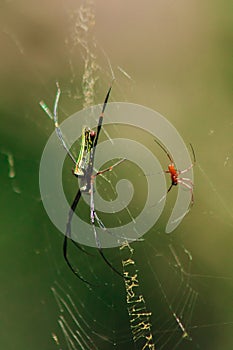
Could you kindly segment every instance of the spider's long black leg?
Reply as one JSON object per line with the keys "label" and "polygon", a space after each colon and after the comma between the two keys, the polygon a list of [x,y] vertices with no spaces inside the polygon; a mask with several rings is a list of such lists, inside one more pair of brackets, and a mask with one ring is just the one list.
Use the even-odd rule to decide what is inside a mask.
{"label": "spider's long black leg", "polygon": [[154,139],[154,140],[166,154],[167,156],[171,162],[172,164],[173,162],[173,160],[171,156],[167,150],[158,140]]}
{"label": "spider's long black leg", "polygon": [[190,147],[192,151],[193,157],[193,162],[195,165],[196,161],[196,156],[192,145],[190,142]]}
{"label": "spider's long black leg", "polygon": [[85,283],[91,286],[95,286],[94,285],[85,279],[74,269],[67,256],[67,237],[66,235],[64,240],[63,247],[63,255],[66,262],[71,271],[73,272],[76,277]]}
{"label": "spider's long black leg", "polygon": [[98,126],[97,125],[97,130],[93,146],[94,148],[94,150],[97,145],[99,136],[102,126],[103,119],[106,106],[107,106],[108,101],[111,91],[113,83],[115,79],[114,78],[107,93],[104,101],[101,113],[99,117]]}
{"label": "spider's long black leg", "polygon": [[96,245],[101,256],[107,265],[116,273],[123,278],[125,278],[123,274],[118,271],[110,262],[105,256],[103,252],[99,238],[95,227],[95,216],[96,218],[94,203],[94,175],[91,180],[90,199],[90,211],[91,209],[90,216],[91,222],[93,229]]}
{"label": "spider's long black leg", "polygon": [[173,184],[171,184],[167,191],[167,193],[170,192],[171,188],[172,190]]}
{"label": "spider's long black leg", "polygon": [[72,239],[71,234],[71,224],[74,212],[75,212],[76,208],[81,197],[81,193],[80,189],[79,189],[70,208],[68,216],[68,221],[66,225],[66,233],[65,237],[69,238],[75,246],[83,252],[84,252],[89,255],[77,242]]}
{"label": "spider's long black leg", "polygon": [[93,284],[92,284],[82,277],[74,268],[70,262],[68,256],[67,252],[68,244],[68,239],[71,239],[72,243],[79,249],[83,252],[87,254],[88,254],[80,245],[71,238],[71,223],[74,212],[76,208],[81,197],[81,193],[80,189],[79,189],[76,195],[69,211],[68,217],[68,221],[66,227],[66,233],[64,238],[63,247],[63,256],[67,264],[70,269],[75,275],[78,278],[82,281],[91,286],[93,286]]}
{"label": "spider's long black leg", "polygon": [[192,144],[190,142],[190,147],[192,151],[193,158],[193,162],[190,166],[185,169],[181,171],[179,171],[179,174],[183,174],[187,172],[192,168],[193,168],[196,162],[196,158]]}

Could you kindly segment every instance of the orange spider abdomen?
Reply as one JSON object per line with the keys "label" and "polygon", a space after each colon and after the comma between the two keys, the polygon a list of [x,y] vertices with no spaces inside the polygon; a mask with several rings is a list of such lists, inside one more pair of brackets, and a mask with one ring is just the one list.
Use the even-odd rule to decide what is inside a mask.
{"label": "orange spider abdomen", "polygon": [[177,170],[175,168],[174,164],[170,164],[168,167],[169,172],[171,176],[172,183],[173,185],[177,185],[178,181],[177,182],[178,175]]}

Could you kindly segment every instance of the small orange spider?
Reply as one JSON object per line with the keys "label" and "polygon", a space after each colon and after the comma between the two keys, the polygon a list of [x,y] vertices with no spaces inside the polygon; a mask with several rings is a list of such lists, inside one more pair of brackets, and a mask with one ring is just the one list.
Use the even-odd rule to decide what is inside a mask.
{"label": "small orange spider", "polygon": [[187,168],[181,171],[177,170],[174,163],[173,159],[165,147],[156,140],[154,140],[162,149],[166,154],[170,161],[170,164],[168,165],[168,169],[163,172],[170,174],[171,180],[171,184],[167,191],[167,193],[171,190],[173,186],[178,186],[176,185],[181,184],[185,187],[190,190],[191,194],[191,206],[192,206],[194,202],[193,189],[193,183],[190,178],[180,177],[180,174],[183,174],[189,171],[194,165],[196,161],[194,150],[191,144],[190,145],[192,151],[193,157],[193,163]]}

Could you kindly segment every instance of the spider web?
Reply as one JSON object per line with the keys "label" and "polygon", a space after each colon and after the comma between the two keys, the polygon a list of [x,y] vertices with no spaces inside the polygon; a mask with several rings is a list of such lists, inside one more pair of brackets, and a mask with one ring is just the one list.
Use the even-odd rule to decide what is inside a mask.
{"label": "spider web", "polygon": [[[221,263],[221,255],[215,257],[220,262],[216,270],[200,257],[194,239],[188,238],[191,225],[195,225],[192,217],[199,200],[195,198],[195,205],[181,230],[169,237],[164,234],[163,223],[166,219],[166,213],[162,219],[145,237],[144,241],[127,244],[106,253],[114,265],[121,269],[126,276],[131,276],[130,280],[120,280],[99,258],[94,249],[88,249],[93,256],[87,256],[71,248],[72,258],[85,276],[97,283],[98,287],[90,287],[82,284],[74,278],[63,262],[61,250],[62,239],[49,222],[44,221],[38,234],[41,240],[31,241],[33,254],[28,253],[27,257],[35,264],[30,277],[40,274],[39,264],[45,259],[46,289],[51,297],[37,295],[33,301],[38,303],[37,308],[44,304],[43,315],[52,314],[51,321],[47,326],[45,344],[41,346],[41,340],[30,329],[30,334],[37,340],[38,348],[71,349],[183,349],[220,348],[224,344],[224,348],[230,350],[233,319],[232,314],[232,270]],[[67,116],[77,107],[76,102],[85,107],[101,102],[105,89],[99,87],[103,85],[107,88],[112,75],[108,58],[94,38],[95,11],[94,4],[90,1],[86,1],[76,10],[71,10],[72,14],[68,22],[70,31],[66,44],[70,81],[64,84],[64,99],[60,107],[60,114]],[[6,198],[16,202],[20,205],[23,199],[30,202],[31,229],[36,233],[35,225],[38,212],[42,211],[38,193],[31,185],[28,190],[25,185],[28,181],[28,177],[22,175],[29,158],[30,164],[34,164],[32,174],[36,174],[39,158],[34,160],[30,150],[21,149],[22,155],[3,137],[1,149],[1,178],[6,187],[3,193],[1,207],[6,210]],[[201,232],[196,230],[197,240],[206,239],[202,243],[208,245],[206,232],[216,226],[228,241],[232,227],[232,214],[226,200],[199,162],[196,170],[198,177],[206,185],[206,194],[212,195],[213,203],[208,204],[210,209],[201,209],[199,213],[209,221]],[[117,66],[116,73],[117,80],[112,96],[126,98],[127,86],[135,86],[135,82],[126,70]],[[96,189],[103,189],[101,194],[111,200],[116,194],[114,184],[121,172],[106,175],[109,182],[100,178]],[[20,34],[8,27],[3,31],[14,44],[23,60],[28,61],[26,50],[20,40]],[[223,166],[227,169],[232,170],[232,149],[228,149],[224,156]],[[43,134],[46,130],[50,134],[52,125],[37,119],[35,125]],[[33,65],[32,69],[36,84],[41,83],[45,89],[47,83]],[[127,219],[132,220],[138,204],[127,209]],[[26,210],[17,217],[20,224],[29,219]],[[74,183],[66,176],[69,190],[72,199]],[[47,92],[52,104],[55,89],[50,88]],[[7,222],[3,224],[6,231],[17,232],[17,228],[10,229]],[[111,138],[111,130],[105,129],[104,138]],[[113,212],[114,219],[120,224],[123,219]],[[33,92],[33,102],[37,103],[41,99]],[[84,213],[88,218],[88,208],[82,207]],[[221,216],[212,214],[220,208]],[[49,79],[55,85],[56,78],[52,76]],[[25,114],[25,124],[28,125],[29,117]],[[173,202],[173,194],[170,195],[169,204]],[[44,317],[37,311],[42,318],[38,322],[40,326]],[[19,314],[21,316],[27,307],[25,306]],[[140,178],[134,170],[136,181]],[[76,62],[77,52],[81,58]],[[15,288],[12,282],[10,290]],[[221,292],[221,300],[217,297]],[[33,308],[32,314],[37,314]],[[98,57],[102,57],[101,64]],[[168,203],[166,211],[170,208]],[[119,132],[115,127],[114,132]],[[28,299],[25,304],[30,304]]]}

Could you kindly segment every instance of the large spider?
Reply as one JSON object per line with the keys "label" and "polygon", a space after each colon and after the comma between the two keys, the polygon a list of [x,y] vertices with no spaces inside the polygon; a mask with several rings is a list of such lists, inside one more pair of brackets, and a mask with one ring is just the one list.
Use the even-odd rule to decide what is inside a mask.
{"label": "large spider", "polygon": [[101,256],[107,265],[116,273],[122,277],[124,277],[110,262],[104,255],[95,225],[96,222],[103,229],[107,231],[103,223],[95,211],[94,198],[94,181],[97,176],[111,170],[126,159],[122,159],[113,165],[101,171],[94,172],[94,161],[96,148],[98,141],[99,135],[101,131],[104,114],[108,101],[112,87],[112,84],[111,84],[104,101],[101,113],[98,120],[97,132],[87,127],[83,127],[82,134],[81,148],[77,161],[71,152],[65,141],[58,122],[57,108],[61,92],[58,82],[57,84],[57,92],[54,105],[53,114],[42,100],[40,103],[41,106],[46,113],[54,122],[56,133],[67,153],[74,165],[73,173],[76,177],[80,178],[81,184],[70,208],[68,215],[68,220],[66,226],[66,230],[63,245],[63,255],[66,262],[70,269],[77,277],[88,285],[92,285],[75,270],[68,257],[68,237],[72,242],[73,244],[83,252],[87,253],[77,242],[72,239],[71,226],[72,218],[81,197],[82,192],[90,194],[90,220],[93,230],[96,245]]}

